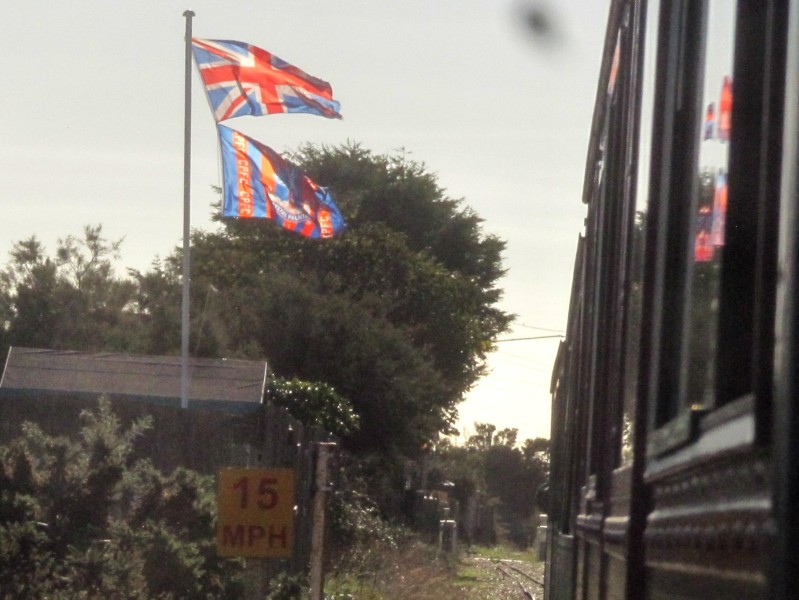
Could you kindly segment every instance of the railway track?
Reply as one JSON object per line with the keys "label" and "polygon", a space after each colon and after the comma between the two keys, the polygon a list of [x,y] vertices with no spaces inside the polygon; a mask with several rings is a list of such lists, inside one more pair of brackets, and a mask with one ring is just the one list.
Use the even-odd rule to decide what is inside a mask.
{"label": "railway track", "polygon": [[519,592],[519,597],[528,600],[541,600],[544,584],[542,580],[519,567],[521,566],[530,567],[529,563],[522,561],[490,559],[482,559],[480,560],[490,561],[496,571],[515,585]]}

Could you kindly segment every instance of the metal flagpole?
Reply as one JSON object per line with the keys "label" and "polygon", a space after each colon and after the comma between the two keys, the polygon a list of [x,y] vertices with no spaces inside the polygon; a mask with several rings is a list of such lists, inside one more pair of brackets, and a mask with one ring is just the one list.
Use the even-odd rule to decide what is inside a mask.
{"label": "metal flagpole", "polygon": [[195,12],[187,10],[182,14],[186,19],[185,48],[185,87],[184,140],[184,199],[183,222],[182,298],[181,334],[181,408],[188,409],[188,402],[190,378],[189,371],[189,325],[190,271],[190,171],[191,149],[191,66],[192,44],[192,18]]}

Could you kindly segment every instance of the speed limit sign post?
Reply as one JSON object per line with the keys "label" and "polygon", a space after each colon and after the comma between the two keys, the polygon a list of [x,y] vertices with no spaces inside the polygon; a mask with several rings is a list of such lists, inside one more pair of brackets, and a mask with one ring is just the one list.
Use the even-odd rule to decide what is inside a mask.
{"label": "speed limit sign post", "polygon": [[246,557],[275,558],[291,556],[293,544],[294,473],[292,469],[236,468],[225,468],[219,472],[218,499],[217,546],[218,555],[232,557]]}

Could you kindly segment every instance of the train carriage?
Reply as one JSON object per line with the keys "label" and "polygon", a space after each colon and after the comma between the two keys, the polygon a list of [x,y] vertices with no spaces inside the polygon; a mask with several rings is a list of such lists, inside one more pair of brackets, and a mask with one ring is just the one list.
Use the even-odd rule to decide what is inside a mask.
{"label": "train carriage", "polygon": [[585,227],[578,244],[567,328],[553,371],[552,437],[546,599],[701,598],[705,600],[799,597],[798,575],[799,423],[797,305],[799,179],[799,2],[784,0],[624,0],[611,2],[584,181]]}

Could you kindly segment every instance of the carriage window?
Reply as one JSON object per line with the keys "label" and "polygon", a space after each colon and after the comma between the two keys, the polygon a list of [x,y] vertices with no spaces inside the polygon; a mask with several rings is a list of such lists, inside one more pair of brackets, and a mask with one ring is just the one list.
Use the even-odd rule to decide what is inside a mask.
{"label": "carriage window", "polygon": [[735,4],[725,0],[710,0],[708,4],[705,61],[702,83],[702,106],[704,114],[697,134],[699,143],[698,162],[692,210],[694,220],[692,261],[689,266],[689,304],[686,322],[686,334],[688,359],[685,363],[685,392],[682,396],[684,408],[698,409],[711,408],[714,404],[715,363],[721,263],[724,248],[727,199],[727,184],[733,91],[732,79],[735,20]]}
{"label": "carriage window", "polygon": [[655,90],[655,73],[657,49],[657,18],[659,11],[659,2],[650,0],[647,4],[645,43],[643,60],[641,109],[634,210],[632,229],[628,243],[629,249],[625,335],[623,403],[620,454],[620,465],[632,463],[633,455],[634,422],[637,398],[641,350],[643,285],[645,248],[647,190],[648,186],[651,156],[653,113]]}
{"label": "carriage window", "polygon": [[729,312],[721,301],[721,285],[728,286],[728,272],[722,281],[722,263],[730,243],[730,231],[726,231],[728,174],[730,170],[730,140],[741,134],[732,131],[734,82],[733,75],[737,3],[726,0],[685,1],[664,4],[660,21],[662,28],[657,69],[663,69],[655,102],[654,142],[650,210],[656,233],[653,253],[652,362],[647,392],[653,409],[648,416],[652,429],[647,436],[648,455],[659,455],[692,440],[698,417],[717,403],[717,376],[719,351],[718,336],[727,330],[720,327],[719,311]]}

